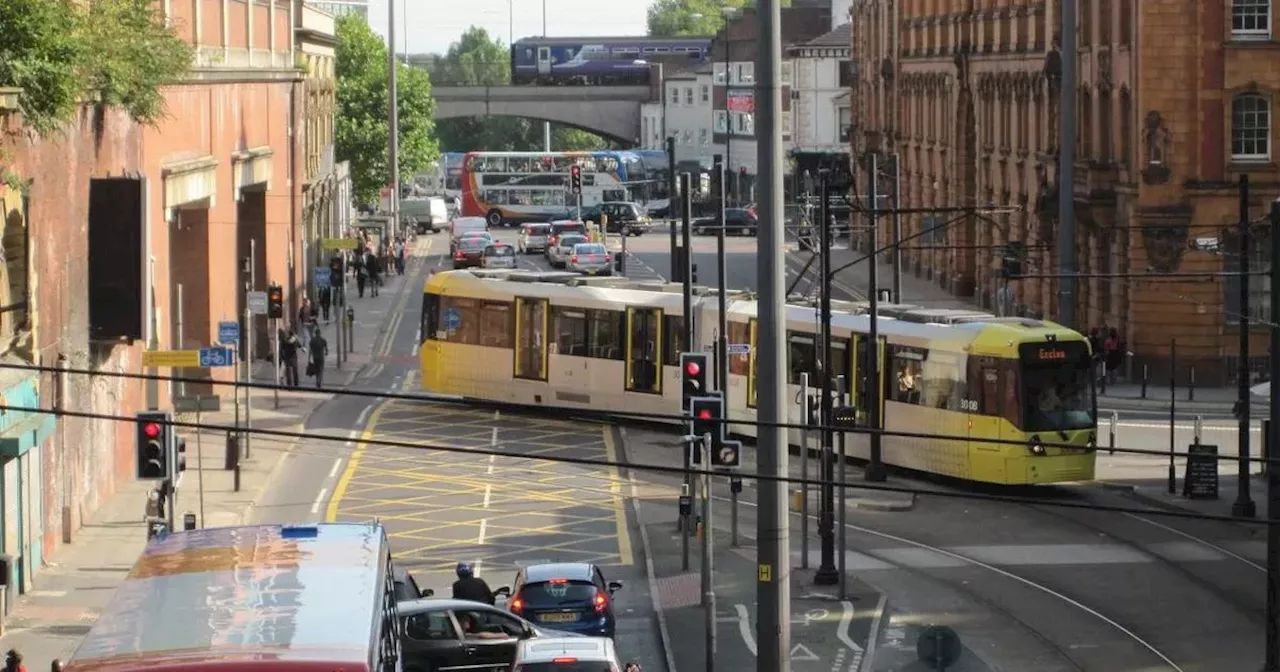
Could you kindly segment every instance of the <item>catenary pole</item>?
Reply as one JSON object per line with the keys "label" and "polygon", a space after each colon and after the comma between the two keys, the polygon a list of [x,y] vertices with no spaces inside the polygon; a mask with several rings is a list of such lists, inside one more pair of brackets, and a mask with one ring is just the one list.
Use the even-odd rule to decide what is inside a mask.
{"label": "catenary pole", "polygon": [[398,160],[399,155],[397,69],[395,37],[395,2],[388,2],[388,129],[389,165],[391,225],[388,235],[393,236],[399,231],[400,221],[399,215],[400,207],[400,184]]}
{"label": "catenary pole", "polygon": [[1074,169],[1077,128],[1076,124],[1077,0],[1062,0],[1061,56],[1062,72],[1059,119],[1058,210],[1059,219],[1058,252],[1061,277],[1059,289],[1059,322],[1070,328],[1077,328],[1076,319],[1076,226],[1074,210]]}
{"label": "catenary pole", "polygon": [[718,312],[718,336],[716,342],[716,356],[717,388],[721,393],[726,408],[728,408],[728,374],[727,293],[726,223],[726,192],[727,164],[716,155],[713,164],[718,184],[717,235]]}
{"label": "catenary pole", "polygon": [[[1268,461],[1266,465],[1268,511],[1267,516],[1269,523],[1267,535],[1267,566],[1265,628],[1265,661],[1264,672],[1280,672],[1280,470]],[[1280,329],[1273,325],[1269,325],[1271,357],[1270,362],[1272,388],[1269,397],[1271,436],[1262,437],[1267,446],[1262,452],[1270,459],[1277,454],[1274,436],[1280,432],[1275,423],[1280,419],[1280,397],[1277,393],[1276,381],[1280,381],[1280,358],[1273,353],[1280,353]],[[1270,219],[1270,244],[1271,259],[1280,259],[1280,198],[1271,204]],[[1270,307],[1272,316],[1280,315],[1280,269],[1273,263],[1271,267],[1270,288]]]}
{"label": "catenary pole", "polygon": [[820,476],[823,481],[820,492],[819,521],[820,547],[820,564],[814,575],[814,583],[818,585],[834,585],[840,580],[835,565],[834,497],[833,470],[833,433],[830,429],[832,412],[833,373],[831,363],[831,251],[833,230],[830,214],[830,172],[825,168],[819,171],[820,181],[819,229],[820,233],[819,265],[820,269],[820,335],[818,349],[820,362],[820,379],[819,420],[823,428],[818,433],[820,444]]}
{"label": "catenary pole", "polygon": [[1238,412],[1238,480],[1237,497],[1231,510],[1234,516],[1251,518],[1256,516],[1256,506],[1250,496],[1250,448],[1251,428],[1249,348],[1250,332],[1250,291],[1249,260],[1251,229],[1249,213],[1249,174],[1241,174],[1239,180],[1240,197],[1238,238],[1239,268],[1241,272],[1239,279],[1239,338],[1237,396]]}
{"label": "catenary pole", "polygon": [[[784,164],[780,128],[782,108],[780,80],[781,62],[781,23],[780,0],[758,0],[759,52],[757,57],[755,95],[758,124],[757,163],[760,180],[758,286],[760,291],[757,365],[759,418],[765,422],[781,423],[787,420],[785,341],[785,292],[783,186],[781,168]],[[760,672],[791,672],[789,516],[786,505],[786,486],[781,480],[761,481],[759,489],[757,602],[758,607],[756,671]],[[786,431],[775,425],[761,425],[757,441],[757,470],[760,475],[776,479],[788,474],[788,447]]]}

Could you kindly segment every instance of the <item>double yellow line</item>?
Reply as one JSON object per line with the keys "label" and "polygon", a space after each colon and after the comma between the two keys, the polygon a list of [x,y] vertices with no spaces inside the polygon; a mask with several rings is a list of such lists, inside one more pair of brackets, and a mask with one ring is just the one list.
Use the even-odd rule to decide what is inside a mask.
{"label": "double yellow line", "polygon": [[405,280],[399,291],[400,296],[394,308],[394,313],[390,317],[388,327],[382,335],[382,345],[374,351],[378,357],[384,358],[390,355],[391,350],[395,342],[395,336],[402,323],[404,310],[412,293],[407,291],[411,284],[411,279],[417,278],[421,269],[425,263],[425,257],[429,255],[433,243],[433,239],[427,239],[425,254],[415,256],[411,267],[406,269]]}

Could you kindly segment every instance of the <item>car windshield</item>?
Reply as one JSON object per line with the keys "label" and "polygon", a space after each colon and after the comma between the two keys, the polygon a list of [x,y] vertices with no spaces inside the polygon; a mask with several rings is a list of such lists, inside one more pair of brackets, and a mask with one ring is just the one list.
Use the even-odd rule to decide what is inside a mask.
{"label": "car windshield", "polygon": [[1023,428],[1026,432],[1049,431],[1062,431],[1091,428],[1096,425],[1094,394],[1090,373],[1090,359],[1083,343],[1065,343],[1060,345],[1038,345],[1031,349],[1023,346],[1023,368],[1021,376],[1025,424]]}
{"label": "car windshield", "polygon": [[490,241],[484,238],[470,238],[461,240],[460,247],[469,251],[482,251],[489,245]]}
{"label": "car windshield", "polygon": [[580,244],[575,246],[574,251],[575,254],[585,255],[596,254],[596,255],[605,254],[606,250],[604,246],[600,244]]}
{"label": "car windshield", "polygon": [[563,247],[571,248],[586,241],[585,236],[575,235],[565,235],[560,238],[560,246]]}
{"label": "car windshield", "polygon": [[558,662],[554,661],[548,662],[524,663],[518,666],[519,672],[612,672],[614,668],[609,662],[601,661],[592,661],[562,660]]}
{"label": "car windshield", "polygon": [[558,606],[564,604],[580,602],[589,602],[595,597],[597,590],[593,583],[584,581],[553,581],[526,584],[520,594],[525,604],[533,608]]}
{"label": "car windshield", "polygon": [[514,248],[505,245],[503,246],[490,246],[485,250],[485,254],[489,256],[515,256]]}
{"label": "car windshield", "polygon": [[526,235],[533,236],[546,236],[551,228],[548,226],[531,226],[526,228],[525,231]]}

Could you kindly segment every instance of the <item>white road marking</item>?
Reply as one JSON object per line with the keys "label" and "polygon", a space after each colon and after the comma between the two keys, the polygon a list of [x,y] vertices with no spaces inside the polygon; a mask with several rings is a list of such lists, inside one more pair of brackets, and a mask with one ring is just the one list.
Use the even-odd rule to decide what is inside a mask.
{"label": "white road marking", "polygon": [[837,637],[846,648],[855,653],[862,653],[863,649],[849,636],[849,628],[852,623],[854,616],[854,608],[852,603],[848,601],[842,601],[843,611],[837,633]]}
{"label": "white road marking", "polygon": [[871,625],[867,642],[867,647],[864,653],[861,663],[869,667],[871,662],[875,659],[875,652],[887,601],[887,594],[881,593],[874,617]]}
{"label": "white road marking", "polygon": [[487,519],[481,519],[477,536],[477,545],[484,545],[487,531]]}
{"label": "white road marking", "polygon": [[749,612],[747,606],[740,604],[736,604],[735,609],[738,616],[738,621],[740,634],[743,639],[745,644],[753,657],[757,656],[757,649],[756,644],[749,620]]}
{"label": "white road marking", "polygon": [[317,514],[322,506],[329,491],[327,487],[321,489],[318,494],[311,507],[310,512],[313,514]]}
{"label": "white road marking", "polygon": [[[412,349],[412,356],[416,357],[418,356],[420,344],[416,341]],[[419,341],[421,340],[419,336]]]}
{"label": "white road marking", "polygon": [[793,661],[817,661],[821,659],[810,649],[802,643],[796,643],[793,647],[790,653],[790,659]]}
{"label": "white road marking", "polygon": [[371,412],[373,407],[372,405],[369,405],[364,408],[360,414],[357,419],[357,425],[364,425],[369,416]]}
{"label": "white road marking", "polygon": [[[488,509],[490,505],[492,490],[492,486],[487,484],[485,487],[482,506],[484,509]],[[483,530],[484,521],[482,521],[481,529]]]}
{"label": "white road marking", "polygon": [[335,458],[335,459],[327,477],[330,480],[334,479],[337,475],[342,464],[342,458]]}

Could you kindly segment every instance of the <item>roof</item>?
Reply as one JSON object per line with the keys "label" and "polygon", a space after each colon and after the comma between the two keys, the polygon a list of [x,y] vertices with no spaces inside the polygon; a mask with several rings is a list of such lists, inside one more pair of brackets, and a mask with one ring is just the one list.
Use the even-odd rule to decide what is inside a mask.
{"label": "roof", "polygon": [[439,609],[464,610],[473,610],[477,609],[488,610],[499,610],[497,607],[483,603],[449,598],[436,598],[432,597],[398,603],[397,609],[402,616],[416,614]]}
{"label": "roof", "polygon": [[148,662],[205,659],[212,650],[220,656],[268,656],[276,660],[324,660],[368,665],[371,628],[378,616],[385,564],[389,552],[381,526],[364,524],[326,524],[303,528],[270,525],[207,529],[169,534],[149,544],[73,656],[72,661],[146,658]]}
{"label": "roof", "polygon": [[808,41],[790,46],[788,51],[793,50],[812,48],[837,48],[850,49],[852,37],[852,23],[846,23],[826,33]]}
{"label": "roof", "polygon": [[526,580],[530,582],[543,581],[559,578],[571,580],[582,580],[589,581],[593,580],[592,565],[585,563],[551,563],[553,564],[532,565],[525,568]]}

